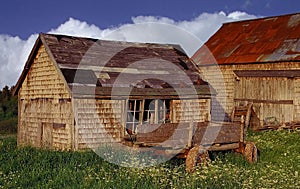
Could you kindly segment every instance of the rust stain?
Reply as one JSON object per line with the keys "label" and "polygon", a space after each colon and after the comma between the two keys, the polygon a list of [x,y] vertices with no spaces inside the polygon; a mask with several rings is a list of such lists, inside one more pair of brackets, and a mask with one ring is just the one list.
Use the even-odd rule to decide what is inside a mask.
{"label": "rust stain", "polygon": [[245,63],[266,62],[289,61],[300,61],[300,13],[250,20],[226,23],[196,52],[192,58],[198,65],[221,64],[232,64]]}

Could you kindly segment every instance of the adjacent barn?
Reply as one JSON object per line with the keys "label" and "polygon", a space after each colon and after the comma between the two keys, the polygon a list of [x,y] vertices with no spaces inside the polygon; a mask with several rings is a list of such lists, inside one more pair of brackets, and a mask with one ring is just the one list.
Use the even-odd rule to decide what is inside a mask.
{"label": "adjacent barn", "polygon": [[218,94],[217,99],[218,103],[214,103],[212,109],[220,112],[224,112],[229,116],[234,106],[241,104],[253,103],[252,126],[258,128],[265,126],[278,126],[288,124],[298,124],[300,120],[300,13],[293,14],[226,23],[192,56],[193,61],[197,64],[204,79],[208,81],[216,90]]}
{"label": "adjacent barn", "polygon": [[122,142],[123,138],[135,132],[140,125],[160,125],[160,129],[163,129],[164,124],[184,122],[200,122],[211,121],[210,108],[212,90],[208,83],[202,80],[196,65],[191,62],[179,45],[149,44],[99,40],[95,39],[61,35],[47,34],[41,33],[36,42],[26,63],[23,71],[17,83],[15,92],[18,96],[19,109],[18,132],[18,145],[28,145],[36,147],[64,150],[77,150],[96,147],[102,143],[109,143]]}

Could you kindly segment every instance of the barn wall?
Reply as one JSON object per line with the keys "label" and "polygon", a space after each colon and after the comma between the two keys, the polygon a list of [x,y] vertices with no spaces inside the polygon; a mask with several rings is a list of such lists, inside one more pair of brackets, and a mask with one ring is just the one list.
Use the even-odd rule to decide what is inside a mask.
{"label": "barn wall", "polygon": [[237,106],[239,103],[244,101],[244,99],[253,99],[253,107],[257,115],[261,121],[260,125],[266,124],[270,124],[270,121],[275,122],[278,126],[280,123],[293,121],[294,117],[294,104],[293,106],[294,92],[290,92],[294,90],[294,79],[283,78],[267,77],[263,78],[259,77],[244,77],[239,79],[241,81],[236,81],[235,100]]}
{"label": "barn wall", "polygon": [[[271,63],[257,64],[253,63],[251,64],[229,65],[207,66],[199,66],[199,69],[204,79],[210,83],[218,93],[217,98],[218,104],[221,106],[217,107],[214,107],[214,103],[212,103],[212,109],[219,109],[218,111],[222,112],[223,110],[230,115],[233,107],[238,103],[234,101],[235,95],[235,90],[236,76],[233,71],[236,70],[293,70],[300,69],[300,63],[296,62],[282,62],[280,63]],[[283,115],[285,111],[290,108],[296,111],[292,114],[293,120],[300,120],[300,103],[298,99],[299,95],[300,88],[298,87],[300,83],[298,79],[294,80],[293,89],[290,91],[292,95],[291,97],[294,102],[294,106],[292,107],[285,105],[277,105],[273,106],[265,105],[262,111],[267,112],[266,115],[260,114],[263,116],[271,115],[272,109],[276,108],[277,109],[279,108],[278,112],[281,112]],[[285,118],[278,116],[278,119],[288,121],[291,119],[290,115],[284,116]],[[274,96],[273,98],[280,98],[276,100],[284,99],[284,95],[281,97]],[[252,93],[252,90],[246,89],[244,90],[248,90],[248,93]],[[265,117],[260,117],[261,123]],[[255,104],[257,110],[259,105]],[[289,113],[292,111],[288,111],[288,115]],[[280,106],[282,107],[275,107]]]}
{"label": "barn wall", "polygon": [[184,99],[186,100],[172,100],[171,105],[171,118],[173,123],[186,122],[192,122],[190,121],[197,122],[201,122],[210,121],[210,99],[188,99],[190,100]]}
{"label": "barn wall", "polygon": [[202,78],[208,82],[209,82],[216,91],[217,92],[217,96],[212,101],[211,112],[212,110],[212,120],[222,121],[224,118],[224,113],[230,115],[231,112],[234,105],[234,100],[233,102],[234,94],[234,74],[232,70],[222,67],[214,66],[209,66],[207,67],[199,67]]}
{"label": "barn wall", "polygon": [[121,123],[125,123],[123,119],[125,100],[106,100],[84,99],[74,99],[74,108],[76,124],[75,129],[75,150],[81,149],[90,148],[94,149],[101,144],[108,143],[120,142],[124,132],[124,128]]}
{"label": "barn wall", "polygon": [[300,119],[300,78],[295,78],[294,81],[294,91],[293,89],[294,95],[294,120],[295,120],[299,121]]}
{"label": "barn wall", "polygon": [[59,149],[72,149],[72,131],[73,125],[71,97],[64,83],[60,77],[53,63],[49,57],[43,45],[39,49],[28,73],[19,91],[19,113],[18,136],[18,145],[29,145],[37,147],[41,147]]}

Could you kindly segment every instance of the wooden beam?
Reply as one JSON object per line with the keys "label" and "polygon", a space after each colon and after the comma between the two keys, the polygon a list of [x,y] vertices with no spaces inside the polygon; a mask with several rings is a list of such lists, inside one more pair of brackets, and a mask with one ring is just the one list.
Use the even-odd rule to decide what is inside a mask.
{"label": "wooden beam", "polygon": [[240,98],[235,98],[234,101],[246,101],[256,103],[262,103],[277,104],[293,104],[293,100],[276,100],[260,99],[256,99]]}
{"label": "wooden beam", "polygon": [[233,143],[229,144],[225,144],[218,146],[211,146],[209,149],[209,151],[222,151],[235,149],[239,148],[239,143]]}
{"label": "wooden beam", "polygon": [[255,77],[259,78],[266,77],[280,77],[291,78],[300,77],[300,70],[235,70],[234,73],[239,77]]}

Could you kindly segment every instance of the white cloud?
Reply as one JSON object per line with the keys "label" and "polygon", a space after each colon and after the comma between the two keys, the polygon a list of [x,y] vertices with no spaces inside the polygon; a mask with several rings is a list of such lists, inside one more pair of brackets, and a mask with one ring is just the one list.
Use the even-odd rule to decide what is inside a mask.
{"label": "white cloud", "polygon": [[[169,43],[176,44],[180,44],[190,56],[214,33],[215,33],[224,22],[235,21],[243,19],[255,18],[255,16],[242,12],[236,11],[227,15],[223,12],[215,13],[204,13],[191,20],[175,21],[166,17],[142,16],[132,17],[132,24],[125,24],[115,28],[102,29],[92,24],[71,18],[67,21],[56,28],[48,32],[50,33],[63,34],[76,36],[89,37],[103,39],[120,40],[140,42]],[[5,85],[11,86],[15,84],[21,72],[32,47],[37,37],[37,34],[33,34],[26,40],[22,40],[18,37],[13,37],[5,35],[0,35],[0,85],[1,89]]]}
{"label": "white cloud", "polygon": [[92,24],[91,25],[84,21],[80,21],[73,18],[69,18],[69,20],[62,24],[57,28],[56,29],[52,29],[49,33],[58,34],[63,34],[75,36],[81,36],[94,38],[98,38],[102,36],[102,32],[103,32],[100,28]]}
{"label": "white cloud", "polygon": [[230,19],[235,20],[243,20],[251,18],[256,18],[257,16],[246,14],[248,13],[238,11],[234,11],[236,12],[233,12],[227,15],[229,16],[226,16]]}
{"label": "white cloud", "polygon": [[37,35],[32,35],[26,40],[22,40],[18,37],[13,37],[6,35],[0,35],[0,85],[1,89],[6,85],[11,86],[15,84],[22,70],[28,56],[30,52],[37,37]]}

